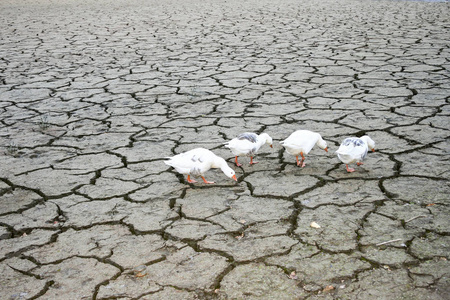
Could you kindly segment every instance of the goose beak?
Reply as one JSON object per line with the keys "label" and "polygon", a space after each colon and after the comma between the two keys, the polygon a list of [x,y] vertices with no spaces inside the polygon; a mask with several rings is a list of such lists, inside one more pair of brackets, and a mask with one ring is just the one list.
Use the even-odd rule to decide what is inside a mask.
{"label": "goose beak", "polygon": [[271,143],[270,147],[273,148],[273,145]]}
{"label": "goose beak", "polygon": [[236,181],[237,181],[236,175],[233,175],[232,178],[233,179]]}
{"label": "goose beak", "polygon": [[328,152],[328,148],[327,146],[324,150],[327,152]]}

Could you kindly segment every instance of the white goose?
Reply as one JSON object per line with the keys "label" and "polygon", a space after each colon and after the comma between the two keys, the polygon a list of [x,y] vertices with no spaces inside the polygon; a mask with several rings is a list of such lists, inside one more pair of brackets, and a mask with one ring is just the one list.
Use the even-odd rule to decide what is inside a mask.
{"label": "white goose", "polygon": [[260,147],[266,143],[272,147],[272,138],[268,134],[264,133],[258,135],[254,133],[247,132],[239,135],[238,137],[233,139],[225,144],[225,147],[229,148],[235,156],[235,160],[236,166],[242,166],[238,162],[238,156],[250,156],[250,164],[257,164],[253,160],[253,156],[255,156]]}
{"label": "white goose", "polygon": [[195,183],[196,181],[190,178],[191,175],[196,176],[200,176],[206,184],[211,184],[215,182],[205,180],[204,174],[205,172],[212,168],[220,168],[227,177],[234,179],[236,182],[237,180],[234,170],[230,168],[224,159],[216,155],[208,149],[202,148],[197,148],[174,156],[169,158],[169,160],[163,162],[166,164],[173,167],[179,173],[187,175],[187,181],[190,183]]}
{"label": "white goose", "polygon": [[344,139],[339,148],[336,152],[338,157],[346,166],[346,170],[349,172],[353,172],[356,170],[348,167],[348,164],[354,163],[356,162],[358,166],[363,164],[362,162],[367,155],[369,147],[373,151],[375,151],[375,142],[367,135],[360,138],[354,137]]}
{"label": "white goose", "polygon": [[[286,139],[280,143],[286,150],[290,154],[296,156],[297,165],[303,167],[305,166],[305,159],[304,155],[307,155],[315,145],[324,150],[328,153],[327,143],[322,139],[321,134],[307,130],[299,130],[294,132]],[[299,154],[302,157],[301,162],[299,162],[298,158]]]}

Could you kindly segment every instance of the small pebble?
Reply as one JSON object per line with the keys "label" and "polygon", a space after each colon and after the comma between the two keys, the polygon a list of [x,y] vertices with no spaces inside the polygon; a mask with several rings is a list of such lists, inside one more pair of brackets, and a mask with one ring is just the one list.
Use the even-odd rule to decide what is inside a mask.
{"label": "small pebble", "polygon": [[317,223],[315,222],[311,222],[310,227],[314,228],[318,228],[317,229],[322,227]]}
{"label": "small pebble", "polygon": [[147,275],[147,273],[146,266],[144,265],[140,265],[136,267],[133,270],[134,275],[137,277],[143,277]]}

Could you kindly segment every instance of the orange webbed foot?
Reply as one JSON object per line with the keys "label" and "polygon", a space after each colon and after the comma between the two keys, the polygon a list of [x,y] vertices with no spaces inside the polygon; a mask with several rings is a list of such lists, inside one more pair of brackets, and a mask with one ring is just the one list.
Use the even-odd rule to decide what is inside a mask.
{"label": "orange webbed foot", "polygon": [[203,180],[205,184],[213,184],[216,183],[212,181],[208,181],[204,178],[206,177],[201,176],[201,177]]}
{"label": "orange webbed foot", "polygon": [[347,172],[349,172],[350,173],[355,171],[355,169],[347,167],[349,166],[347,164],[346,167]]}
{"label": "orange webbed foot", "polygon": [[251,157],[250,164],[251,165],[259,163],[260,162],[257,162],[253,161],[253,157]]}
{"label": "orange webbed foot", "polygon": [[187,181],[190,183],[196,183],[197,181],[190,178],[190,175],[187,176]]}
{"label": "orange webbed foot", "polygon": [[301,158],[302,158],[300,162],[298,162],[298,155],[297,158],[297,165],[300,166],[300,164],[302,168],[306,166],[304,165],[306,165],[304,161],[305,161],[305,156],[304,158],[303,152],[300,152]]}

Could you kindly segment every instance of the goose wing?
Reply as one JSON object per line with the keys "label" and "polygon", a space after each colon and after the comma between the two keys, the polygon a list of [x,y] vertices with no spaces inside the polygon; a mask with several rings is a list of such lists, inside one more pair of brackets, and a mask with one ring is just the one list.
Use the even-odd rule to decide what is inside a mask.
{"label": "goose wing", "polygon": [[256,143],[258,138],[258,135],[254,133],[246,132],[241,134],[236,138],[239,140],[247,140],[251,142],[252,143]]}

